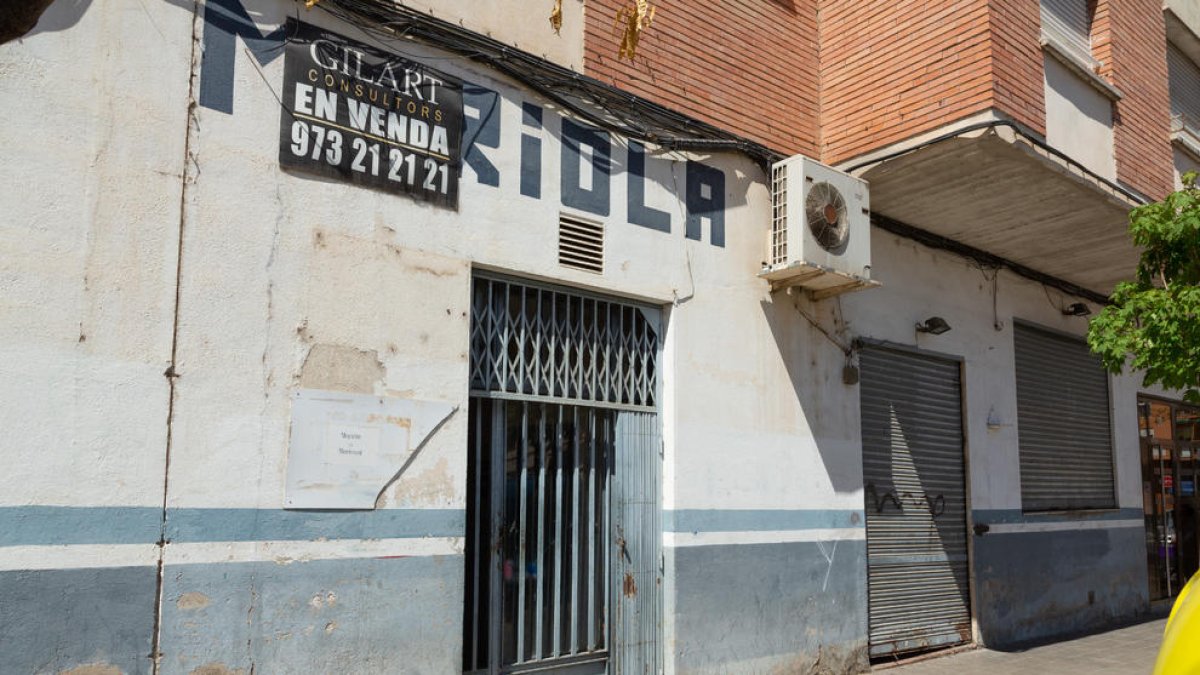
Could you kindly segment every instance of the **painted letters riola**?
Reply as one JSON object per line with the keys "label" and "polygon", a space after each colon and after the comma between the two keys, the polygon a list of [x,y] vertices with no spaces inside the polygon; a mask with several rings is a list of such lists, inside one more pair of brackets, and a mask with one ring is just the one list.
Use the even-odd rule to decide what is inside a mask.
{"label": "painted letters riola", "polygon": [[409,60],[353,42],[341,36],[298,21],[289,21],[284,71],[283,104],[280,127],[280,162],[283,167],[310,172],[368,187],[403,194],[453,208],[457,205],[462,116],[462,82]]}

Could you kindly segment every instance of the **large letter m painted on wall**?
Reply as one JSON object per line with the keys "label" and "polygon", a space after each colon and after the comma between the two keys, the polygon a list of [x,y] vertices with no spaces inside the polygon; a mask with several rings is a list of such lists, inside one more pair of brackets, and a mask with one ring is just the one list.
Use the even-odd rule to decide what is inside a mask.
{"label": "large letter m painted on wall", "polygon": [[265,66],[283,53],[285,27],[281,26],[265,35],[260,31],[239,0],[207,0],[204,9],[203,51],[201,60],[199,105],[229,114],[233,113],[234,67],[236,56],[236,38],[241,37],[255,60]]}

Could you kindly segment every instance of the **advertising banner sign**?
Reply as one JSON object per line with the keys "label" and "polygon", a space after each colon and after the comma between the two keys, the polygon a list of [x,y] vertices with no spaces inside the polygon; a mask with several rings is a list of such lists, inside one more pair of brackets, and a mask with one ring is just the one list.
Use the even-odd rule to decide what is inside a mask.
{"label": "advertising banner sign", "polygon": [[461,81],[406,58],[364,45],[311,25],[289,20],[285,55],[280,132],[280,165],[289,168],[411,197],[451,208],[457,208],[463,110]]}

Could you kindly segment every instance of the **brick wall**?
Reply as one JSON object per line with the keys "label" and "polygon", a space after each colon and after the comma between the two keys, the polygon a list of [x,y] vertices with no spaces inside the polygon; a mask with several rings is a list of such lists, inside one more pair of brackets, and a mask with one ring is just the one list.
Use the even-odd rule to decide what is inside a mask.
{"label": "brick wall", "polygon": [[1092,34],[1093,54],[1102,64],[1100,73],[1125,95],[1114,107],[1114,140],[1118,180],[1156,199],[1163,196],[1172,189],[1174,181],[1172,151],[1169,138],[1169,99],[1164,18],[1161,0],[1096,0]]}
{"label": "brick wall", "polygon": [[991,65],[993,77],[993,107],[1024,124],[1039,134],[1045,134],[1045,98],[1043,57],[1039,41],[1041,20],[1038,0],[992,0],[989,4],[993,34]]}
{"label": "brick wall", "polygon": [[821,6],[820,44],[821,54],[822,157],[826,162],[837,163],[993,107],[1041,132],[1044,128],[1044,99],[1041,56],[1037,40],[1040,23],[1037,0],[956,0],[952,2],[928,2],[924,0],[825,0]]}
{"label": "brick wall", "polygon": [[613,27],[620,0],[588,0],[585,9],[585,74],[752,139],[785,154],[801,153],[816,156],[818,103],[816,0],[656,0],[657,14],[651,28],[643,34],[634,63],[617,57],[621,31]]}
{"label": "brick wall", "polygon": [[[642,38],[636,61],[617,59],[620,31],[613,24],[622,0],[588,0],[585,11],[585,71],[593,77],[757,141],[785,154],[802,153],[836,164],[992,108],[1041,133],[1045,133],[1045,102],[1038,0],[669,0],[658,0],[656,21]],[[1155,198],[1166,193],[1173,181],[1163,18],[1160,0],[1093,0],[1093,54],[1104,65],[1100,73],[1126,94],[1114,109],[1114,139],[1118,179]]]}

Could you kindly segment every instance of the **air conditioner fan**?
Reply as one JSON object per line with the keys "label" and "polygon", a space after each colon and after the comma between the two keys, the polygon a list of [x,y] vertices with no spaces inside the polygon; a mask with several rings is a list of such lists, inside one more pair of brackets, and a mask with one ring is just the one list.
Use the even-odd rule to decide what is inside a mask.
{"label": "air conditioner fan", "polygon": [[805,201],[806,221],[814,238],[823,249],[835,253],[844,248],[847,242],[849,234],[846,203],[844,198],[834,186],[827,182],[817,182],[810,187]]}

